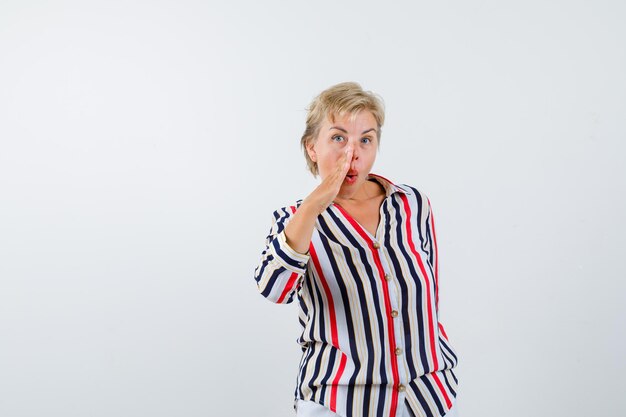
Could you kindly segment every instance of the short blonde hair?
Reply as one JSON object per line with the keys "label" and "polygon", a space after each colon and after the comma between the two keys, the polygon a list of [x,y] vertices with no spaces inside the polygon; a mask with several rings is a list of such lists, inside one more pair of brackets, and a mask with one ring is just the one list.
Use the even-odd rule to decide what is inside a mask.
{"label": "short blonde hair", "polygon": [[382,99],[377,95],[369,91],[364,91],[358,83],[354,82],[345,82],[333,86],[321,92],[311,103],[308,109],[306,121],[306,127],[301,139],[301,145],[303,149],[308,168],[315,177],[319,171],[316,163],[312,161],[307,152],[307,146],[316,141],[322,124],[327,116],[332,123],[336,116],[342,116],[346,114],[350,114],[354,116],[363,110],[370,111],[377,123],[377,133],[378,143],[380,143],[381,129],[384,122],[384,105]]}

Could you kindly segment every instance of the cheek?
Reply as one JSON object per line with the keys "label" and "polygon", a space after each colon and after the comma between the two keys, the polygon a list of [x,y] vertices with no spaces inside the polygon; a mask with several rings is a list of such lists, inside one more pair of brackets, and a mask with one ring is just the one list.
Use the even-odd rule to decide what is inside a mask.
{"label": "cheek", "polygon": [[321,165],[334,165],[340,158],[342,154],[342,150],[337,147],[328,147],[324,149],[317,153],[318,159],[318,163]]}
{"label": "cheek", "polygon": [[362,153],[360,158],[362,163],[367,166],[372,166],[374,163],[377,155],[376,151],[368,151]]}

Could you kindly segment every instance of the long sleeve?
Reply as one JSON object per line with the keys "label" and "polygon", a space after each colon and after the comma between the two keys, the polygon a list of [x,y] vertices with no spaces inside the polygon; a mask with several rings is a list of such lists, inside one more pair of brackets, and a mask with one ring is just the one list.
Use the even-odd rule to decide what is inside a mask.
{"label": "long sleeve", "polygon": [[300,281],[305,272],[309,258],[309,254],[301,254],[292,249],[287,243],[284,229],[295,210],[295,206],[281,208],[273,213],[273,222],[265,243],[265,248],[262,253],[260,262],[255,271],[255,279],[260,293],[269,300],[276,303],[288,303],[292,302]]}

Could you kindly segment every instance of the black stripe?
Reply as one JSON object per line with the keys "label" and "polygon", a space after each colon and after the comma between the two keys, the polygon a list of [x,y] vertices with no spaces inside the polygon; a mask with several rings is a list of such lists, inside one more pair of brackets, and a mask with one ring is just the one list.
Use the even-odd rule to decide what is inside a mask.
{"label": "black stripe", "polygon": [[426,220],[426,241],[428,242],[427,249],[428,256],[428,260],[431,265],[434,264],[434,244],[432,238],[430,224],[430,214],[429,214]]}
{"label": "black stripe", "polygon": [[[417,209],[417,213],[413,218],[417,220],[416,225],[419,232],[419,239],[421,248],[426,251],[426,247],[429,241],[425,238],[426,234],[422,227],[422,222],[421,222],[423,215],[422,210],[423,212],[425,202],[422,194],[416,189],[412,187],[409,187],[413,192],[415,196]],[[428,219],[427,217],[426,225],[428,226]]]}
{"label": "black stripe", "polygon": [[409,414],[409,417],[417,417],[411,408],[410,404],[406,398],[405,401],[405,405],[407,410]]}
{"label": "black stripe", "polygon": [[284,304],[289,304],[293,301],[296,294],[296,292],[294,291],[292,291],[287,299],[288,300],[283,301]]}
{"label": "black stripe", "polygon": [[307,351],[305,355],[303,352],[303,359],[300,366],[299,371],[299,379],[297,384],[297,388],[296,388],[299,393],[299,398],[304,398],[304,393],[302,390],[302,386],[304,385],[305,379],[308,375],[304,371],[314,353],[315,346],[312,344],[307,344]]}
{"label": "black stripe", "polygon": [[268,282],[266,286],[262,292],[261,293],[264,297],[268,297],[272,291],[273,288],[277,278],[285,269],[281,268],[273,271],[268,280]]}
{"label": "black stripe", "polygon": [[[440,348],[441,353],[444,359],[445,364],[443,367],[443,369],[448,369],[452,367],[453,362],[451,358],[443,348]],[[442,340],[440,336],[439,340],[439,344],[441,347]]]}
{"label": "black stripe", "polygon": [[276,253],[280,258],[280,259],[296,269],[302,269],[302,266],[300,266],[300,262],[292,258],[285,252],[280,248],[280,243],[278,239],[274,239],[271,244],[272,244]]}
{"label": "black stripe", "polygon": [[440,400],[440,397],[436,392],[434,388],[429,380],[425,375],[421,380],[427,388],[430,393],[435,404],[438,410],[440,415],[444,415],[445,411],[445,409],[443,405]]}
{"label": "black stripe", "polygon": [[[261,265],[259,270],[258,271],[255,275],[255,279],[257,283],[260,282],[261,278],[263,275],[268,264],[274,259],[273,255],[269,254],[264,260]],[[265,256],[265,251],[264,254]]]}
{"label": "black stripe", "polygon": [[440,339],[440,346],[443,346],[450,354],[454,359],[454,361],[455,365],[458,361],[458,359],[456,355],[452,349],[450,347],[446,341],[441,338]]}
{"label": "black stripe", "polygon": [[324,307],[321,291],[318,284],[318,280],[312,278],[311,285],[314,292],[313,302],[314,306],[313,310],[316,312],[316,317],[313,322],[315,324],[319,323],[319,326],[311,326],[311,340],[318,340],[314,335],[315,329],[319,330],[319,340],[326,343],[330,343],[326,336],[325,322]]}
{"label": "black stripe", "polygon": [[455,398],[456,396],[456,392],[453,388],[448,379],[446,375],[448,373],[446,372],[442,372],[441,374],[443,375],[444,379],[444,381],[448,389],[452,394]]}
{"label": "black stripe", "polygon": [[[326,373],[320,381],[318,385],[321,385],[320,399],[323,399],[323,402],[326,402],[326,391],[328,384],[328,382],[332,376],[333,366],[328,366]],[[328,362],[330,364],[334,364],[337,360],[337,349],[329,344],[327,345],[323,345],[327,348],[331,350],[330,351]],[[322,356],[320,354],[320,359]]]}
{"label": "black stripe", "polygon": [[[310,391],[318,392],[317,389],[320,385],[315,382],[320,374],[321,370],[321,363],[323,355],[323,351],[327,349],[328,345],[326,344],[317,344],[317,343],[313,345],[320,347],[312,357],[315,357],[315,361],[313,369],[313,373],[308,375],[308,387],[312,390]],[[320,398],[315,398],[315,395],[313,398],[319,402]]]}
{"label": "black stripe", "polygon": [[449,370],[449,371],[452,377],[455,381],[455,382],[458,386],[458,380],[455,374],[455,371],[452,369]]}
{"label": "black stripe", "polygon": [[275,223],[276,230],[275,234],[277,234],[281,233],[285,226],[286,220],[290,217],[291,213],[291,212],[287,207],[283,207],[275,212],[274,216],[276,220],[276,225]]}
{"label": "black stripe", "polygon": [[[309,310],[305,302],[303,297],[299,297],[299,305],[301,310],[307,318],[307,322],[313,319],[309,315]],[[298,343],[302,345],[305,343],[304,337],[304,333],[306,326],[306,322],[302,321],[299,314],[299,320],[302,327],[302,331],[300,336],[297,340]],[[304,288],[303,291],[308,291],[307,289],[311,287],[307,283],[307,279],[310,279],[310,273],[307,272],[303,280],[302,287]]]}
{"label": "black stripe", "polygon": [[424,411],[425,417],[435,417],[432,412],[428,403],[423,395],[423,394],[419,389],[417,385],[413,380],[410,384],[412,390],[415,394],[417,399],[420,404],[423,411]]}

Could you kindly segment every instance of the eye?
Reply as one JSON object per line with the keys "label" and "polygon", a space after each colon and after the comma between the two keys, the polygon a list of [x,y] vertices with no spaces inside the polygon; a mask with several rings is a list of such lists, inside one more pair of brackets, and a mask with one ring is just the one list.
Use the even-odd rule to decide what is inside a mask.
{"label": "eye", "polygon": [[368,144],[372,142],[371,138],[367,137],[365,137],[361,139],[361,142],[365,144]]}
{"label": "eye", "polygon": [[341,142],[345,140],[343,136],[339,135],[335,135],[330,139],[335,142]]}

